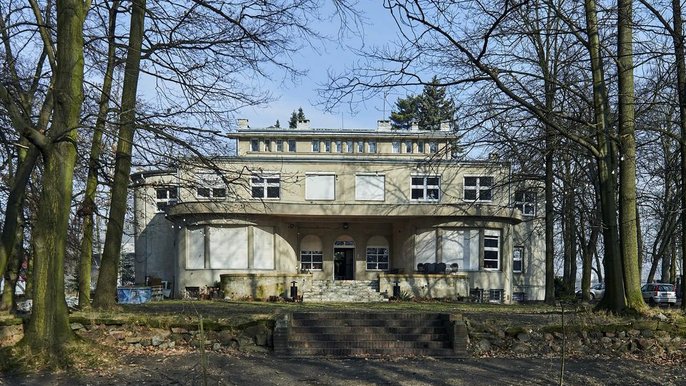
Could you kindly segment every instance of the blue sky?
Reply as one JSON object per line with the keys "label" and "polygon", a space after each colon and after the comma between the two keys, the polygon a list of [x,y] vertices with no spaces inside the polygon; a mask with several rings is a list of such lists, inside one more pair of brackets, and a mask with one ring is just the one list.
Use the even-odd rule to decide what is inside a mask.
{"label": "blue sky", "polygon": [[[252,127],[266,127],[272,125],[279,119],[282,127],[286,126],[292,111],[302,107],[312,127],[341,128],[375,128],[377,120],[387,118],[396,99],[407,94],[405,90],[390,91],[386,98],[386,106],[384,115],[384,98],[380,97],[356,108],[355,114],[350,112],[349,106],[341,106],[335,114],[323,112],[318,106],[319,98],[316,90],[322,84],[327,82],[327,72],[331,70],[339,72],[354,64],[356,59],[354,49],[383,44],[395,39],[396,27],[388,10],[385,10],[380,2],[362,1],[359,6],[365,18],[364,36],[349,36],[341,42],[329,41],[321,43],[314,47],[306,46],[300,51],[294,54],[294,64],[300,69],[307,70],[309,74],[298,79],[294,83],[289,81],[282,82],[283,74],[273,73],[274,81],[264,84],[278,99],[266,106],[257,108],[244,108],[236,114],[236,118],[248,118]],[[317,23],[317,30],[336,40],[340,26],[330,20]]]}

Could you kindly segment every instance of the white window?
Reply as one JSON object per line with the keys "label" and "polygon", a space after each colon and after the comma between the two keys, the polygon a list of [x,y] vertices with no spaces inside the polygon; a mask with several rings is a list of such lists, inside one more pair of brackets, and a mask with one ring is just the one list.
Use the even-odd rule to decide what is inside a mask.
{"label": "white window", "polygon": [[356,175],[355,180],[355,199],[362,201],[384,201],[385,183],[385,175]]}
{"label": "white window", "polygon": [[369,140],[368,143],[369,149],[369,153],[376,153],[377,151],[377,144],[375,140]]}
{"label": "white window", "polygon": [[211,227],[208,229],[209,235],[209,245],[210,269],[248,269],[248,227]]}
{"label": "white window", "polygon": [[292,140],[288,140],[288,148],[289,152],[296,152],[296,141],[291,139]]}
{"label": "white window", "polygon": [[253,268],[271,270],[275,269],[274,248],[274,227],[253,227]]}
{"label": "white window", "polygon": [[196,198],[201,199],[213,199],[215,200],[227,198],[227,189],[219,176],[215,174],[205,173],[200,173],[196,175],[197,184],[196,189]]}
{"label": "white window", "polygon": [[524,216],[536,216],[536,201],[537,197],[536,192],[532,191],[516,191],[515,194],[514,204],[515,208],[519,209]]}
{"label": "white window", "polygon": [[429,149],[430,153],[437,153],[438,149],[437,144],[436,142],[429,142]]}
{"label": "white window", "polygon": [[340,153],[344,152],[343,151],[342,146],[343,145],[341,140],[337,140],[336,142],[335,140],[335,152]]}
{"label": "white window", "polygon": [[266,152],[270,152],[271,150],[271,141],[269,139],[265,139],[267,140],[264,140],[264,151]]}
{"label": "white window", "polygon": [[335,175],[331,174],[307,174],[305,184],[305,196],[306,200],[335,200]]}
{"label": "white window", "polygon": [[304,250],[300,252],[301,268],[303,270],[322,270],[323,260],[323,256],[322,251],[318,250],[316,251]]}
{"label": "white window", "polygon": [[325,147],[325,152],[330,153],[331,151],[331,140],[328,140],[328,139],[324,141]]}
{"label": "white window", "polygon": [[391,149],[392,153],[400,153],[400,142],[398,141],[393,141],[391,144],[392,148]]}
{"label": "white window", "polygon": [[364,153],[365,151],[364,141],[361,140],[357,142],[357,152],[360,153]]}
{"label": "white window", "polygon": [[354,140],[347,140],[346,147],[346,152],[349,153],[353,153],[354,148],[353,141]]}
{"label": "white window", "polygon": [[523,271],[523,263],[524,247],[520,246],[516,246],[513,250],[513,269],[512,267],[513,272],[518,273],[524,272]]}
{"label": "white window", "polygon": [[477,229],[444,229],[441,240],[442,260],[448,268],[455,269],[462,271],[479,271],[480,258],[479,254],[480,248],[480,231]]}
{"label": "white window", "polygon": [[279,152],[283,152],[283,140],[276,140],[276,151]]}
{"label": "white window", "polygon": [[308,235],[301,240],[300,257],[300,269],[305,270],[322,270],[323,262],[322,243],[318,236]]}
{"label": "white window", "polygon": [[491,176],[468,176],[464,178],[464,200],[471,201],[477,201],[488,202],[492,201],[492,190],[494,183],[494,178]]}
{"label": "white window", "polygon": [[251,183],[252,197],[262,199],[276,199],[280,198],[280,174],[264,174],[262,175],[253,175],[251,179]]}
{"label": "white window", "polygon": [[436,262],[436,229],[420,229],[415,237],[415,264],[423,263],[423,264]]}
{"label": "white window", "polygon": [[259,140],[257,139],[251,139],[250,142],[250,147],[251,151],[255,152],[259,151]]}
{"label": "white window", "polygon": [[318,140],[312,140],[311,144],[312,152],[320,152],[320,141]]}
{"label": "white window", "polygon": [[192,228],[188,227],[186,231],[186,269],[205,269],[205,231],[204,227]]}
{"label": "white window", "polygon": [[226,198],[227,192],[225,187],[197,187],[196,192],[196,197],[204,199],[219,199]]}
{"label": "white window", "polygon": [[437,176],[413,176],[411,179],[411,199],[415,201],[439,201],[440,183],[440,178]]}
{"label": "white window", "polygon": [[160,187],[155,189],[156,197],[156,207],[158,212],[164,212],[168,207],[177,203],[178,199],[178,189],[175,187]]}
{"label": "white window", "polygon": [[419,141],[417,142],[418,152],[420,153],[424,153],[425,151],[425,143],[423,141]]}
{"label": "white window", "polygon": [[484,246],[483,266],[485,270],[500,270],[500,256],[499,239],[500,235],[499,231],[489,230],[484,230],[484,239],[483,248]]}
{"label": "white window", "polygon": [[389,252],[387,247],[367,247],[366,256],[367,270],[389,270]]}

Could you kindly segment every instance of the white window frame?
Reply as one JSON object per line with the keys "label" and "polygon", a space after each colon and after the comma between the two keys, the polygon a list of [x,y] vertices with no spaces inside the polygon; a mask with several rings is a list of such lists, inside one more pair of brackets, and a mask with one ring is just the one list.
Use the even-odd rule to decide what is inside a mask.
{"label": "white window frame", "polygon": [[254,139],[250,139],[250,151],[253,152],[259,152],[259,139],[253,138]]}
{"label": "white window frame", "polygon": [[288,151],[291,152],[296,152],[297,146],[297,141],[293,139],[289,139],[288,142]]}
{"label": "white window frame", "polygon": [[[497,230],[484,230],[483,237],[483,269],[486,271],[499,271],[501,268],[501,256],[500,249],[501,241],[500,232]],[[495,246],[491,245],[487,245],[489,241],[495,241]],[[491,265],[495,262],[495,266],[491,266],[487,267],[487,261]],[[491,257],[495,253],[495,258]],[[489,258],[485,257],[490,254]]]}
{"label": "white window frame", "polygon": [[377,246],[369,245],[366,249],[366,271],[388,271],[390,268],[390,263],[389,250],[388,246]]}
{"label": "white window frame", "polygon": [[335,143],[335,152],[340,153],[344,152],[343,151],[342,144],[342,140],[336,140]]}
{"label": "white window frame", "polygon": [[[281,195],[280,184],[280,174],[276,173],[262,173],[258,174],[253,174],[250,179],[251,189],[251,196],[253,199],[268,200],[279,200]],[[278,188],[277,196],[273,197],[269,197],[269,188]],[[262,188],[262,195],[260,196],[255,194],[255,188]],[[275,179],[278,181],[273,181]]]}
{"label": "white window frame", "polygon": [[[440,180],[440,176],[434,175],[411,175],[410,178],[411,178],[410,197],[411,201],[418,202],[436,202],[440,201],[441,195]],[[436,190],[437,193],[435,198],[429,198],[427,193],[431,190]],[[413,192],[421,190],[422,194],[422,198],[417,198],[413,197]],[[428,183],[428,179],[433,179],[431,178],[436,178],[439,182],[435,185]],[[421,178],[424,182],[420,185],[413,182],[414,178]]]}
{"label": "white window frame", "polygon": [[267,139],[266,138],[263,142],[264,146],[264,151],[267,152],[271,152],[271,140]]}
{"label": "white window frame", "polygon": [[312,140],[311,143],[311,151],[316,153],[320,152],[321,148],[321,144],[320,140],[316,139],[318,140]]}
{"label": "white window frame", "polygon": [[520,190],[515,192],[514,207],[520,210],[523,216],[532,217],[536,215],[536,210],[537,192],[530,190]]}
{"label": "white window frame", "polygon": [[425,153],[425,142],[423,141],[417,141],[417,152],[420,153]]}
{"label": "white window frame", "polygon": [[[513,249],[513,260],[512,269],[513,273],[523,273],[524,271],[523,267],[524,255],[524,247],[522,246],[515,246]],[[519,265],[518,269],[517,265]]]}
{"label": "white window frame", "polygon": [[361,141],[357,141],[357,152],[360,153],[365,153],[365,144],[363,140],[359,140]]}
{"label": "white window frame", "polygon": [[[368,174],[362,173],[355,175],[355,201],[385,201],[385,174]],[[360,188],[360,177],[376,177],[381,179],[381,192],[380,196],[376,195],[371,196],[362,196],[363,191]]]}
{"label": "white window frame", "polygon": [[438,147],[437,142],[433,141],[432,141],[430,142],[429,143],[429,152],[432,153],[437,153],[438,151]]}
{"label": "white window frame", "polygon": [[[217,174],[199,173],[196,176],[196,180],[198,184],[195,188],[195,198],[201,200],[225,200],[228,196],[228,190]],[[207,189],[207,194],[201,194],[201,190]]]}
{"label": "white window frame", "polygon": [[[156,210],[158,213],[165,212],[168,206],[176,204],[178,201],[178,187],[172,186],[159,186],[155,188],[155,200]],[[160,198],[160,193],[164,193],[164,197]]]}
{"label": "white window frame", "polygon": [[[493,202],[493,190],[495,183],[495,177],[491,175],[467,175],[463,177],[463,200],[471,202]],[[481,180],[487,178],[491,178],[491,185],[483,185]],[[474,178],[476,185],[467,185],[467,178]],[[467,191],[474,192],[475,199],[467,198]],[[482,199],[483,192],[489,192],[491,198],[487,199]]]}
{"label": "white window frame", "polygon": [[280,139],[278,139],[275,141],[276,145],[276,151],[279,152],[283,152],[283,147],[284,141]]}
{"label": "white window frame", "polygon": [[332,144],[330,139],[325,139],[324,142],[324,149],[326,153],[330,153],[332,149]]}
{"label": "white window frame", "polygon": [[[336,177],[335,173],[323,172],[319,173],[315,172],[313,173],[306,173],[305,190],[305,200],[312,201],[334,201],[336,197]],[[321,176],[332,177],[332,191],[333,195],[329,198],[322,198],[307,196],[312,191],[308,187],[309,182],[307,177],[314,177],[317,176]]]}
{"label": "white window frame", "polygon": [[[300,269],[310,271],[322,271],[323,267],[323,251],[308,251],[300,250]],[[314,267],[319,266],[316,268]]]}

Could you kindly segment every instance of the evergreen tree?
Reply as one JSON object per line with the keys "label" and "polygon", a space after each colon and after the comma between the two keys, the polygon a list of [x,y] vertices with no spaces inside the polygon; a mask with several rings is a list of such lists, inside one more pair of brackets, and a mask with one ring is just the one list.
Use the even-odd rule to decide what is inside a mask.
{"label": "evergreen tree", "polygon": [[278,128],[282,127],[280,126],[280,122],[277,118],[275,125],[273,126],[276,128]]}
{"label": "evergreen tree", "polygon": [[289,120],[289,127],[290,129],[294,129],[297,128],[297,123],[298,119],[297,114],[295,111],[293,111]]}
{"label": "evergreen tree", "polygon": [[304,121],[308,118],[306,118],[304,113],[302,107],[299,107],[298,111],[297,116],[298,121]]}
{"label": "evergreen tree", "polygon": [[452,98],[447,97],[445,88],[438,85],[439,83],[435,76],[431,82],[424,87],[422,94],[418,95],[409,95],[405,98],[399,98],[396,103],[396,111],[392,112],[390,118],[392,125],[395,129],[410,129],[413,122],[417,123],[420,130],[439,130],[441,122],[447,121],[451,122],[454,120],[456,109]]}
{"label": "evergreen tree", "polygon": [[420,97],[416,96],[408,96],[405,98],[399,98],[396,102],[396,111],[392,111],[390,116],[391,124],[394,129],[409,130],[413,121],[417,118],[419,101]]}
{"label": "evergreen tree", "polygon": [[446,96],[446,91],[444,87],[438,86],[438,81],[435,76],[429,85],[425,86],[422,94],[419,98],[417,122],[421,130],[439,130],[442,122],[447,121],[452,123],[456,111],[454,101]]}
{"label": "evergreen tree", "polygon": [[302,108],[303,107],[299,107],[297,111],[293,111],[289,120],[289,128],[293,129],[297,128],[297,122],[299,121],[303,121],[307,119]]}

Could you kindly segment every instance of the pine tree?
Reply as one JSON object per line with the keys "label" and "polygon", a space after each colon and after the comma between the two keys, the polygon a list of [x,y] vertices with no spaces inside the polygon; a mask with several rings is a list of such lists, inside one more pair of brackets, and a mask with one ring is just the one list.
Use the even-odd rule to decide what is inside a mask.
{"label": "pine tree", "polygon": [[289,120],[289,128],[293,129],[297,128],[297,124],[299,121],[303,121],[307,120],[307,119],[302,108],[303,107],[299,107],[297,111],[293,111]]}
{"label": "pine tree", "polygon": [[396,111],[392,112],[390,118],[393,128],[408,130],[415,121],[418,125],[420,130],[439,130],[441,123],[446,121],[451,122],[455,119],[456,109],[452,98],[447,97],[445,88],[440,86],[437,78],[435,76],[431,82],[424,87],[422,94],[418,95],[409,95],[405,98],[399,98],[396,103]]}
{"label": "pine tree", "polygon": [[298,118],[297,113],[294,111],[293,111],[289,120],[289,127],[290,129],[294,129],[297,128],[297,124]]}
{"label": "pine tree", "polygon": [[409,130],[413,121],[417,119],[418,114],[419,96],[411,96],[409,95],[405,98],[399,98],[396,102],[396,111],[391,112],[390,118],[393,129],[405,130]]}
{"label": "pine tree", "polygon": [[278,128],[282,127],[280,126],[280,122],[277,118],[275,125],[273,126],[276,128]]}

